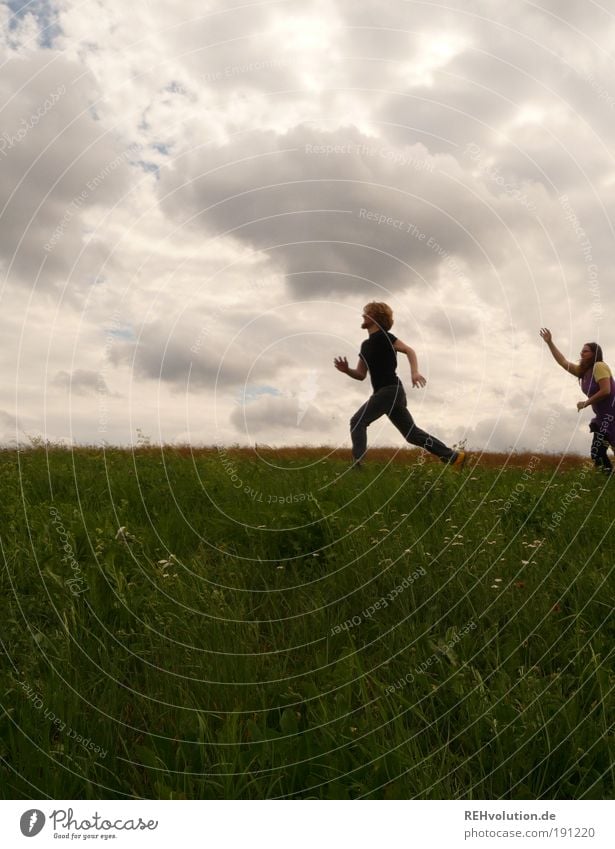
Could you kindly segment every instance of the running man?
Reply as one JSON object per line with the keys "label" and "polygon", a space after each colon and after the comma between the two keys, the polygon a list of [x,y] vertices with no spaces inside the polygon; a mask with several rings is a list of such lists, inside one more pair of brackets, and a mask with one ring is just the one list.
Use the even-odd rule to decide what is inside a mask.
{"label": "running man", "polygon": [[437,456],[441,461],[462,468],[467,457],[464,451],[455,451],[434,437],[417,427],[407,408],[407,401],[403,385],[396,373],[397,365],[397,352],[406,354],[409,361],[413,387],[420,388],[426,386],[426,379],[419,373],[416,352],[390,332],[393,322],[392,307],[380,302],[371,302],[364,307],[362,326],[370,335],[362,344],[356,369],[350,369],[346,357],[335,357],[334,364],[338,370],[357,380],[364,380],[369,370],[373,393],[352,417],[350,421],[352,444],[353,468],[360,469],[367,447],[367,427],[385,413],[410,444],[416,445]]}

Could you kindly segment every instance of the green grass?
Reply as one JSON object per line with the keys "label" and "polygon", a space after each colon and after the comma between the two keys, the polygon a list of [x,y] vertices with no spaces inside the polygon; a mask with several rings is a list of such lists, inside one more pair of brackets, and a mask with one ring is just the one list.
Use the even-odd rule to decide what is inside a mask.
{"label": "green grass", "polygon": [[613,578],[615,485],[605,486],[580,462],[565,471],[546,459],[533,468],[475,465],[463,474],[405,453],[405,463],[376,458],[363,473],[347,473],[348,460],[315,452],[268,453],[171,450],[40,449],[0,452],[2,581],[0,783],[4,798],[379,798],[464,799],[613,798],[614,682]]}

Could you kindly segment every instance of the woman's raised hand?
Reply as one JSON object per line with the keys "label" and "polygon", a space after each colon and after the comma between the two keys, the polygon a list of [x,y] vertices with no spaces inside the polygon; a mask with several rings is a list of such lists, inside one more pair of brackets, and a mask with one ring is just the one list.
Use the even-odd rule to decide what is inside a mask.
{"label": "woman's raised hand", "polygon": [[545,342],[545,343],[550,344],[552,341],[552,336],[551,331],[547,328],[541,328],[540,333],[540,335]]}

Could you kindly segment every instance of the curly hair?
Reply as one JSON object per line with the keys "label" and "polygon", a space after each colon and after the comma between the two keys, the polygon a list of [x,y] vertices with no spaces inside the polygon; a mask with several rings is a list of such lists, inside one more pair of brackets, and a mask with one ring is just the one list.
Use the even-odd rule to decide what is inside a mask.
{"label": "curly hair", "polygon": [[581,377],[589,371],[594,369],[593,368],[596,362],[603,362],[603,354],[601,346],[595,342],[584,343],[592,350],[594,356],[590,362],[585,364],[580,360],[578,364],[580,376]]}
{"label": "curly hair", "polygon": [[378,325],[381,330],[389,331],[393,324],[393,312],[391,308],[387,303],[373,301],[365,305],[363,312],[371,317]]}

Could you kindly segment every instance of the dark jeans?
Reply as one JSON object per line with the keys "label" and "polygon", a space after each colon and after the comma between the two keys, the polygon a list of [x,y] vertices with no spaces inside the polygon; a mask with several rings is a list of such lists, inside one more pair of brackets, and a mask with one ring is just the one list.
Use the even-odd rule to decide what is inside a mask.
{"label": "dark jeans", "polygon": [[607,454],[609,443],[608,438],[603,434],[599,432],[594,432],[591,449],[591,457],[597,469],[608,474],[612,473],[612,466]]}
{"label": "dark jeans", "polygon": [[407,408],[406,394],[402,384],[385,386],[375,392],[357,411],[350,420],[352,443],[352,454],[355,461],[361,461],[367,449],[367,426],[385,414],[409,443],[425,449],[447,463],[452,461],[458,456],[456,452],[434,437],[417,427]]}

